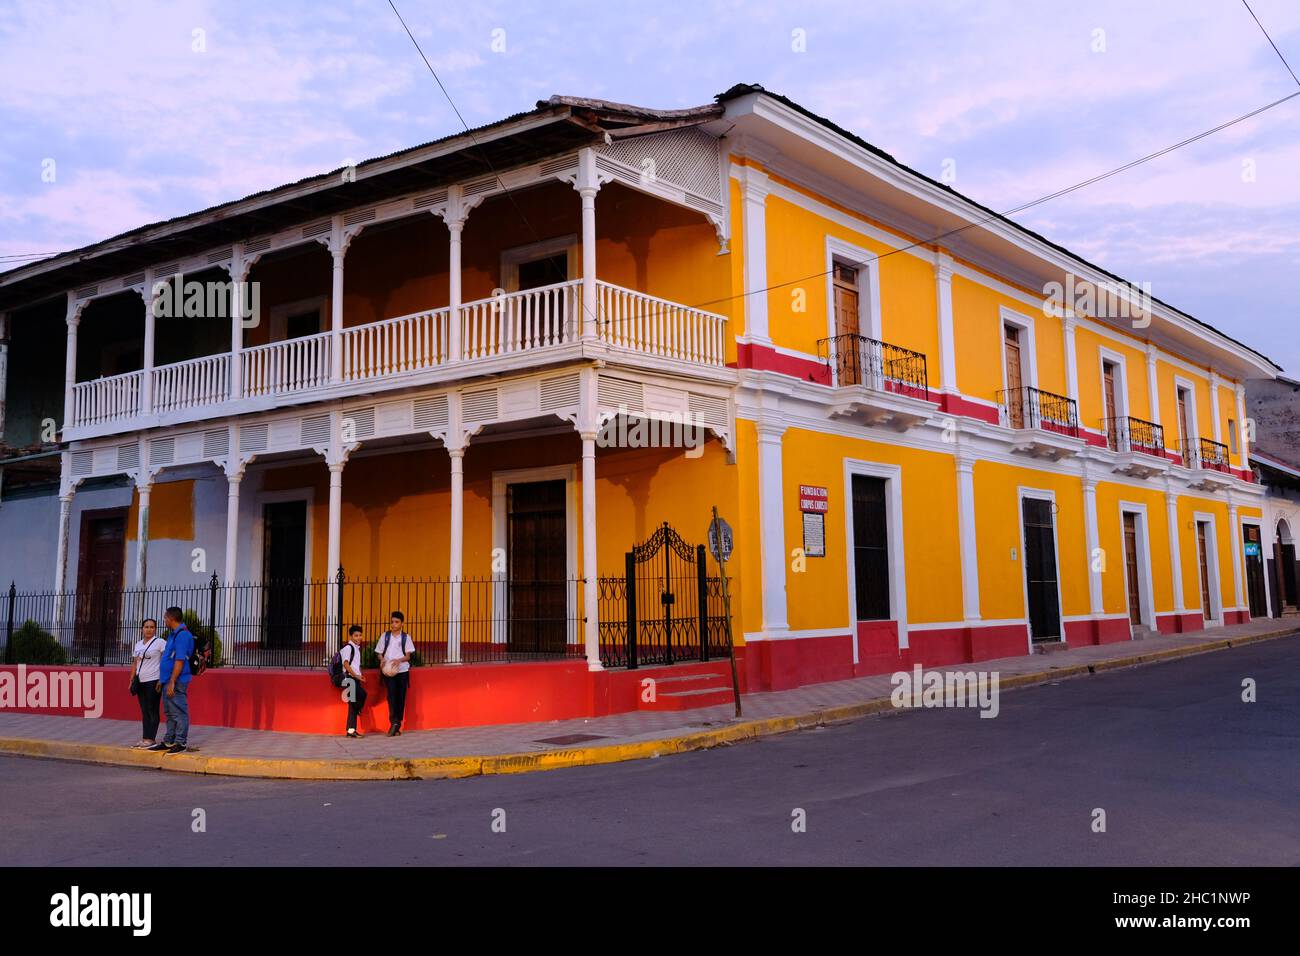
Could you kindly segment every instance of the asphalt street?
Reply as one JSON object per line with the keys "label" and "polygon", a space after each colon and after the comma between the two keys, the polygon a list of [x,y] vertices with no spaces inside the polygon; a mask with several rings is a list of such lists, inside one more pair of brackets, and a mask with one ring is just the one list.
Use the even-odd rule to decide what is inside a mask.
{"label": "asphalt street", "polygon": [[[459,780],[356,783],[264,781],[191,775],[0,757],[0,865],[128,865],[158,863],[166,842],[193,865],[585,864],[1122,865],[1295,865],[1300,862],[1300,639],[1291,638],[1005,693],[996,719],[981,719],[974,710],[928,710],[884,716],[707,751],[599,767]],[[1246,677],[1256,684],[1257,702],[1241,700]],[[1105,811],[1105,832],[1095,832],[1096,810]],[[207,829],[193,832],[197,809]]]}

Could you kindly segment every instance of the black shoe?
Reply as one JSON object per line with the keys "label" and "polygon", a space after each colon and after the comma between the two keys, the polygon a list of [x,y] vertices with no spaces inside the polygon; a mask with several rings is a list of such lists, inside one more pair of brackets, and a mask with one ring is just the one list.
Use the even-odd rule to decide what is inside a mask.
{"label": "black shoe", "polygon": [[176,754],[185,752],[188,748],[182,744],[177,744],[167,749],[166,754]]}
{"label": "black shoe", "polygon": [[400,725],[395,727],[393,736],[401,736],[402,732]]}
{"label": "black shoe", "polygon": [[151,752],[159,752],[171,750],[171,745],[163,742],[159,742],[145,749]]}
{"label": "black shoe", "polygon": [[356,731],[347,731],[345,735],[347,738],[354,739],[362,739],[365,735]]}
{"label": "black shoe", "polygon": [[389,727],[386,735],[390,737],[395,736],[398,732],[398,727],[394,724]]}

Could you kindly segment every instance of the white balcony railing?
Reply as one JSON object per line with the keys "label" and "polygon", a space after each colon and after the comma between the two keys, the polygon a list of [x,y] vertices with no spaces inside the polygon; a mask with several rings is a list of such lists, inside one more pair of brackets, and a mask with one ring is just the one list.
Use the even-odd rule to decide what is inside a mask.
{"label": "white balcony railing", "polygon": [[230,353],[225,353],[158,367],[153,370],[153,406],[155,413],[206,406],[225,401],[229,396]]}
{"label": "white balcony railing", "polygon": [[601,339],[609,344],[642,353],[715,366],[724,365],[724,343],[725,317],[604,282],[597,282],[601,320]]}
{"label": "white balcony railing", "polygon": [[341,338],[343,361],[343,379],[346,383],[434,367],[447,362],[449,353],[449,309],[444,308],[393,318],[376,323],[344,329]]}
{"label": "white balcony railing", "polygon": [[143,371],[134,371],[79,384],[74,387],[73,417],[77,425],[96,425],[111,421],[135,418],[140,412],[141,394],[144,375]]}
{"label": "white balcony railing", "polygon": [[[452,363],[450,309],[430,310],[342,330],[339,341],[343,385],[579,343],[585,318],[581,279],[465,303],[459,311],[460,360]],[[240,394],[232,394],[230,352],[157,367],[152,372],[152,413],[218,406],[236,399],[311,393],[331,385],[333,335],[326,332],[240,350]],[[597,282],[597,339],[607,346],[641,354],[714,367],[724,365],[726,318],[722,316],[603,282]],[[75,385],[72,426],[82,428],[138,418],[145,411],[140,404],[144,372],[134,372]]]}
{"label": "white balcony railing", "polygon": [[241,378],[244,397],[258,397],[306,391],[322,387],[329,383],[331,367],[330,345],[331,333],[325,332],[246,349],[241,352],[242,370]]}
{"label": "white balcony railing", "polygon": [[577,339],[581,312],[581,280],[571,280],[563,283],[482,299],[465,304],[461,310],[463,356],[470,360],[558,345]]}

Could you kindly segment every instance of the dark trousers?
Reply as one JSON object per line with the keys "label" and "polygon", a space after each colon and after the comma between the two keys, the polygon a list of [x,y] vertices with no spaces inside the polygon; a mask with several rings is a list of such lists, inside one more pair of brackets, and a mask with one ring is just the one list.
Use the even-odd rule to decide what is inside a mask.
{"label": "dark trousers", "polygon": [[403,672],[389,677],[385,677],[390,725],[400,726],[403,721],[406,699],[409,686],[409,672]]}
{"label": "dark trousers", "polygon": [[158,681],[139,682],[137,696],[142,718],[142,739],[155,741],[160,722],[160,714],[161,692],[158,688]]}
{"label": "dark trousers", "polygon": [[[347,730],[353,733],[357,728],[357,719],[364,706],[367,699],[367,693],[363,683],[350,676],[344,676],[343,685],[344,698],[348,701]],[[350,691],[352,697],[348,696]]]}

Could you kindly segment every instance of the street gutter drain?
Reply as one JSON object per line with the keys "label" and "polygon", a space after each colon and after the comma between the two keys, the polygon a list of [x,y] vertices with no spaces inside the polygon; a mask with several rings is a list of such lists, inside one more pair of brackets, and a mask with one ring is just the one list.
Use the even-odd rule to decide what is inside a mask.
{"label": "street gutter drain", "polygon": [[563,746],[571,745],[588,741],[599,739],[606,739],[609,735],[579,733],[574,733],[555,737],[536,740],[535,743]]}

